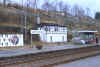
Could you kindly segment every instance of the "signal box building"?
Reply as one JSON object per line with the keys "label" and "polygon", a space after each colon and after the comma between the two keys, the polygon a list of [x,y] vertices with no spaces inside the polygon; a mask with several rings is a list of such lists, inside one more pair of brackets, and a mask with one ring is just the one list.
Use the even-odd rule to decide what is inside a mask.
{"label": "signal box building", "polygon": [[44,31],[40,34],[40,40],[44,42],[67,42],[67,27],[62,25],[50,23],[40,23],[42,24],[38,24],[38,30]]}

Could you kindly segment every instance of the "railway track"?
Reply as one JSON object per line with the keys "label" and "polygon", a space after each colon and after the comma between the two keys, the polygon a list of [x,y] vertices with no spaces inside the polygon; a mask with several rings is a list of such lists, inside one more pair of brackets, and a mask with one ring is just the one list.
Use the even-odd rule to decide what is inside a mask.
{"label": "railway track", "polygon": [[32,54],[28,54],[16,56],[6,57],[1,57],[0,60],[0,67],[53,67],[51,66],[55,65],[67,62],[71,62],[75,60],[78,60],[84,58],[93,56],[98,55],[100,55],[100,46],[96,47],[97,46],[90,46],[88,47],[81,48],[69,49],[59,50],[53,51],[43,52]]}

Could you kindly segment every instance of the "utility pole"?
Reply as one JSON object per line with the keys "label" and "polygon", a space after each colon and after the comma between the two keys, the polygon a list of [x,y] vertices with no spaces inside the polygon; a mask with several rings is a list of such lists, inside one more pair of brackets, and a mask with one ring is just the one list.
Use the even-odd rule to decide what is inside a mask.
{"label": "utility pole", "polygon": [[25,9],[26,9],[26,15],[24,15],[24,23],[25,25],[24,24],[25,34],[25,40],[27,40],[27,15],[26,17],[28,10],[28,5],[29,7],[28,0],[27,1],[26,7],[27,6]]}
{"label": "utility pole", "polygon": [[6,0],[3,0],[3,7],[6,7]]}
{"label": "utility pole", "polygon": [[24,16],[24,20],[25,26],[24,25],[25,31],[25,41],[26,39],[27,33],[27,29],[26,25],[27,21],[27,16]]}
{"label": "utility pole", "polygon": [[35,0],[35,6],[34,4],[35,8],[36,18],[36,24],[40,24],[40,18],[39,14],[37,10],[37,0]]}
{"label": "utility pole", "polygon": [[23,7],[23,0],[22,1],[22,9]]}
{"label": "utility pole", "polygon": [[[55,12],[56,10],[55,14],[56,12],[55,17],[56,15],[56,25],[58,20],[57,15],[57,1],[56,1]],[[58,28],[58,27],[57,26],[57,28]]]}
{"label": "utility pole", "polygon": [[7,4],[5,3],[10,2],[12,1],[10,0],[3,0],[3,7],[5,8]]}
{"label": "utility pole", "polygon": [[[36,25],[35,26],[39,23],[39,19],[37,15],[37,0],[34,0],[33,7],[34,5],[33,11],[34,9],[34,13],[36,13],[36,21],[33,21],[37,23],[35,23]],[[33,37],[32,33],[31,35],[31,46],[34,46],[32,44],[33,40],[32,36]],[[35,29],[37,28],[36,26]]]}

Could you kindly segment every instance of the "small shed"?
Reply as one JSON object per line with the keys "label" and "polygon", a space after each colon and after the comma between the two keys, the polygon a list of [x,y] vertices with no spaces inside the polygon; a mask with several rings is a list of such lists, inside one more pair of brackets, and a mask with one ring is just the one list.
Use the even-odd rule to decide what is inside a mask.
{"label": "small shed", "polygon": [[80,39],[81,37],[83,41],[84,40],[86,44],[95,43],[95,40],[96,34],[98,31],[85,30],[80,30],[82,31],[77,31],[79,35]]}

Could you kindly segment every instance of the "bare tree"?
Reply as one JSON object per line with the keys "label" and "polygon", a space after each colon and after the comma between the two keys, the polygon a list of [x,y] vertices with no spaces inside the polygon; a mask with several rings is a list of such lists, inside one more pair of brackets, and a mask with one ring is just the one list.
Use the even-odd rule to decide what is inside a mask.
{"label": "bare tree", "polygon": [[78,16],[79,8],[79,6],[78,5],[74,5],[72,9],[72,12],[74,16]]}
{"label": "bare tree", "polygon": [[51,5],[47,0],[46,0],[42,6],[43,11],[44,10],[47,10],[48,12],[48,10]]}
{"label": "bare tree", "polygon": [[66,4],[67,5],[64,5],[63,11],[66,17],[68,16],[66,15],[70,12],[69,11],[70,6]]}
{"label": "bare tree", "polygon": [[78,13],[79,13],[79,16],[85,16],[85,11],[81,6]]}
{"label": "bare tree", "polygon": [[90,16],[90,15],[91,11],[90,13],[90,8],[86,8],[86,16]]}
{"label": "bare tree", "polygon": [[42,9],[46,10],[47,11],[55,11],[56,9],[56,1],[53,1],[53,3],[51,2],[50,4],[49,0],[47,1],[42,5]]}
{"label": "bare tree", "polygon": [[70,6],[66,3],[65,5],[63,1],[60,1],[58,4],[58,9],[59,11],[64,13],[65,15],[66,16],[69,11]]}
{"label": "bare tree", "polygon": [[72,14],[75,16],[80,17],[85,16],[85,10],[81,7],[77,6],[79,5],[74,5],[72,9]]}
{"label": "bare tree", "polygon": [[63,6],[64,6],[62,1],[61,0],[58,4],[58,10],[62,12],[63,10]]}
{"label": "bare tree", "polygon": [[40,0],[31,0],[31,4],[32,8],[36,9],[37,7],[38,9],[38,4],[39,6],[38,1]]}

